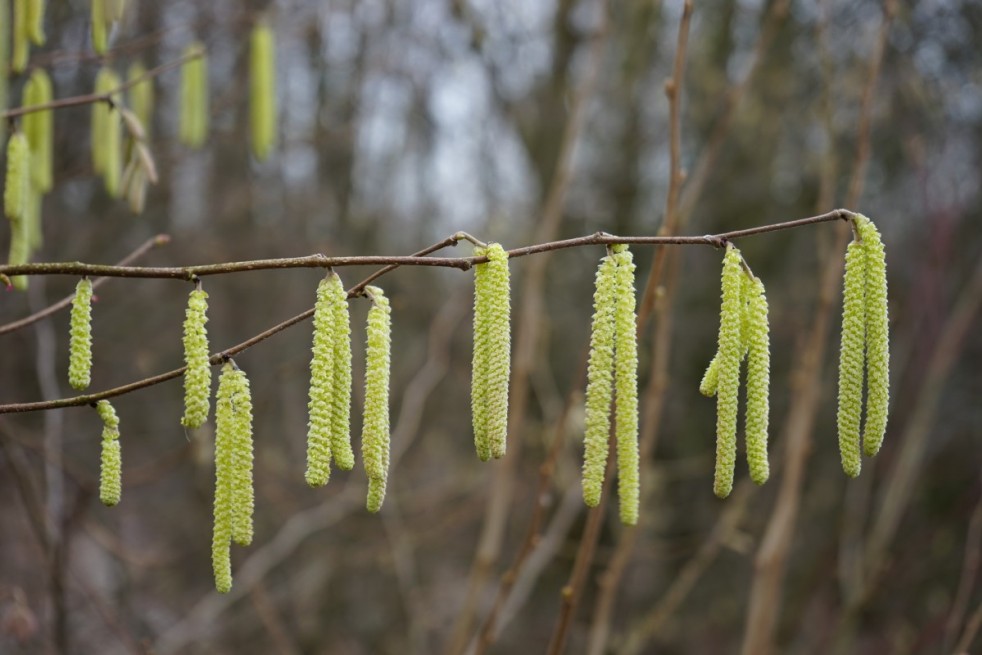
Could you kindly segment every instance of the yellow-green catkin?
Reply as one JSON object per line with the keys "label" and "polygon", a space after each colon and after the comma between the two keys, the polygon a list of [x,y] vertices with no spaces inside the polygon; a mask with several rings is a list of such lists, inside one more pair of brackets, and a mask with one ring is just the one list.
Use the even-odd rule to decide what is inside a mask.
{"label": "yellow-green catkin", "polygon": [[510,324],[510,277],[507,252],[497,243],[490,243],[487,248],[475,247],[475,256],[487,256],[489,261],[475,266],[474,327],[471,394],[472,398],[472,418],[477,454],[482,461],[504,457],[506,450],[511,353]]}
{"label": "yellow-green catkin", "polygon": [[211,367],[209,361],[209,346],[206,325],[207,319],[207,292],[196,287],[189,296],[183,328],[183,343],[186,368],[184,376],[185,399],[183,416],[180,423],[186,427],[195,428],[199,427],[207,420],[210,408],[211,378]]}
{"label": "yellow-green catkin", "polygon": [[[119,166],[121,158],[118,152],[113,153],[111,146],[115,143],[117,149],[119,145],[119,115],[117,111],[111,109],[108,103],[104,102],[93,103],[92,112],[92,126],[90,139],[93,168],[96,173],[106,177],[113,175],[111,165]],[[120,86],[119,78],[111,68],[103,67],[96,75],[94,93],[100,95],[109,93]],[[112,135],[113,128],[112,123],[116,123],[116,136]]]}
{"label": "yellow-green catkin", "polygon": [[844,472],[851,477],[857,477],[861,469],[860,446],[860,429],[863,393],[864,349],[866,325],[865,307],[867,258],[863,243],[855,240],[848,245],[845,260],[845,265],[839,372],[837,425],[841,459]]}
{"label": "yellow-green catkin", "polygon": [[[13,265],[27,264],[30,254],[30,172],[30,154],[28,142],[24,134],[19,131],[10,136],[7,147],[7,162],[4,195],[4,211],[10,221],[11,237],[8,264]],[[12,276],[10,281],[16,289],[23,290],[27,288],[27,276]]]}
{"label": "yellow-green catkin", "polygon": [[83,390],[89,386],[91,378],[92,355],[91,316],[91,306],[93,290],[92,283],[88,278],[82,278],[77,284],[70,315],[69,370],[69,383],[74,389]]}
{"label": "yellow-green catkin", "polygon": [[103,422],[101,462],[99,496],[102,503],[107,506],[116,506],[121,500],[121,450],[119,426],[119,419],[112,405],[106,400],[100,400],[97,404],[97,410]]}
{"label": "yellow-green catkin", "polygon": [[[741,340],[743,356],[745,356],[749,349],[748,335],[749,321],[749,304],[746,299],[750,297],[752,282],[749,275],[743,278],[741,292],[744,299],[741,306]],[[700,383],[699,392],[706,397],[712,397],[716,395],[719,376],[718,352],[713,358],[708,366]]]}
{"label": "yellow-green catkin", "polygon": [[879,232],[873,223],[863,215],[858,218],[858,227],[866,257],[865,296],[865,309],[867,380],[866,416],[863,437],[863,447],[866,456],[873,456],[877,454],[882,444],[886,428],[889,404],[889,327],[885,249]]}
{"label": "yellow-green catkin", "polygon": [[273,33],[265,19],[261,19],[252,30],[250,49],[250,119],[252,151],[257,159],[264,160],[275,145],[277,120],[276,111],[275,42]]}
{"label": "yellow-green catkin", "polygon": [[198,148],[204,144],[208,132],[209,112],[207,58],[204,46],[197,42],[189,45],[184,51],[184,57],[191,57],[182,65],[181,94],[182,108],[180,118],[179,135],[181,142],[190,147]]}
{"label": "yellow-green catkin", "polygon": [[380,288],[368,285],[365,290],[373,304],[367,319],[367,337],[364,410],[362,438],[362,457],[369,483],[366,505],[370,512],[380,511],[385,496],[390,454],[389,397],[391,342],[391,310],[389,302]]}
{"label": "yellow-green catkin", "polygon": [[755,277],[752,281],[748,296],[748,318],[745,338],[748,345],[745,430],[747,460],[751,478],[758,485],[763,484],[769,478],[768,443],[769,411],[770,349],[768,306],[762,281]]}
{"label": "yellow-green catkin", "polygon": [[329,482],[331,461],[331,427],[333,416],[333,373],[335,349],[335,315],[333,309],[334,295],[331,291],[331,274],[321,280],[317,290],[313,321],[313,338],[308,407],[307,464],[305,475],[306,483],[312,487],[321,486]]}
{"label": "yellow-green catkin", "polygon": [[[28,113],[22,118],[23,129],[29,143],[31,156],[31,182],[37,191],[45,193],[51,190],[52,182],[53,114],[51,110],[42,110]],[[52,84],[50,78],[43,68],[35,68],[26,83],[24,91],[24,102],[25,106],[46,104],[52,101]]]}
{"label": "yellow-green catkin", "polygon": [[615,319],[617,284],[617,263],[614,254],[609,254],[601,260],[595,277],[594,311],[592,322],[585,402],[584,458],[582,480],[584,502],[591,507],[597,506],[600,502],[608,454],[608,444],[610,428],[610,409],[613,396],[613,375],[615,340]]}
{"label": "yellow-green catkin", "polygon": [[741,278],[744,274],[739,250],[728,243],[724,258],[721,280],[721,311],[718,344],[717,433],[714,493],[720,498],[726,498],[732,490],[736,455],[736,438],[739,380],[743,347],[741,335],[743,298],[741,293],[743,285]]}
{"label": "yellow-green catkin", "polygon": [[127,79],[130,83],[135,80],[140,80],[128,89],[127,94],[128,106],[138,119],[144,131],[146,138],[150,137],[152,125],[155,96],[152,79],[143,78],[146,70],[142,62],[136,61],[130,65],[127,74]]}
{"label": "yellow-green catkin", "polygon": [[44,30],[45,0],[28,0],[27,13],[28,35],[31,41],[36,45],[44,45],[46,38]]}
{"label": "yellow-green catkin", "polygon": [[11,61],[11,68],[16,74],[24,71],[28,63],[30,30],[29,19],[29,0],[14,0],[12,23],[12,37],[13,45]]}
{"label": "yellow-green catkin", "polygon": [[91,0],[91,11],[90,16],[92,45],[95,52],[100,55],[105,54],[108,48],[108,33],[109,25],[106,14],[105,0]]}
{"label": "yellow-green catkin", "polygon": [[618,491],[620,507],[620,520],[627,525],[636,525],[639,512],[639,478],[638,409],[637,373],[638,363],[636,327],[634,273],[636,267],[627,246],[614,246],[616,262],[615,347],[615,380],[616,402],[615,429],[618,471]]}
{"label": "yellow-green catkin", "polygon": [[334,329],[333,333],[334,343],[332,384],[331,449],[335,465],[341,470],[348,471],[353,470],[355,462],[350,433],[350,411],[352,388],[352,362],[350,318],[346,292],[340,277],[334,274],[330,282],[330,289],[335,299],[332,304]]}
{"label": "yellow-green catkin", "polygon": [[[5,72],[10,68],[10,34],[9,29],[0,29],[0,71],[4,72],[0,77],[0,112],[5,112],[8,108],[8,103],[9,83],[8,76]],[[0,0],[0,16],[6,17],[10,16],[10,8],[8,0]],[[0,119],[0,143],[6,142],[6,137],[7,121]]]}

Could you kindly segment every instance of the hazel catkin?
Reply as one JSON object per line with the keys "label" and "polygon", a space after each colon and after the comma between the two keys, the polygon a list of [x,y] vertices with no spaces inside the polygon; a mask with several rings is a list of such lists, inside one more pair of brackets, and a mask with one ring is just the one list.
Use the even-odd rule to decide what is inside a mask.
{"label": "hazel catkin", "polygon": [[207,57],[204,45],[197,42],[186,47],[184,57],[190,58],[182,65],[181,91],[181,108],[179,132],[180,141],[189,147],[198,148],[204,144],[208,132],[209,114]]}
{"label": "hazel catkin", "polygon": [[718,343],[718,351],[717,426],[716,462],[714,480],[714,493],[720,498],[726,498],[732,490],[736,452],[737,409],[740,366],[743,347],[741,336],[742,310],[742,268],[740,251],[729,243],[724,257],[721,281],[722,297]]}
{"label": "hazel catkin", "polygon": [[748,346],[745,428],[746,452],[751,479],[758,485],[764,484],[769,476],[769,464],[767,451],[769,418],[770,344],[769,333],[768,306],[762,281],[755,277],[751,283],[748,295],[748,318],[745,338]]}
{"label": "hazel catkin", "polygon": [[[47,193],[52,187],[53,114],[51,110],[41,110],[29,113],[23,117],[23,127],[30,149],[30,160],[31,182],[35,190]],[[50,78],[43,68],[35,68],[25,85],[24,92],[24,105],[42,105],[51,102],[53,93]]]}
{"label": "hazel catkin", "polygon": [[331,291],[331,274],[320,281],[317,289],[313,320],[313,338],[308,408],[307,465],[305,476],[307,484],[312,487],[325,485],[329,480],[331,461],[331,425],[333,417],[333,375],[335,348],[335,327],[333,306],[334,296]]}
{"label": "hazel catkin", "polygon": [[506,450],[511,351],[510,332],[510,277],[507,252],[497,243],[491,243],[485,248],[475,248],[475,256],[488,256],[488,262],[475,265],[474,336],[471,391],[472,399],[472,418],[477,454],[482,461],[504,457]]}
{"label": "hazel catkin", "polygon": [[275,42],[273,33],[265,19],[260,19],[252,31],[250,42],[250,123],[252,152],[258,160],[264,160],[275,145],[277,120],[276,113]]}
{"label": "hazel catkin", "polygon": [[616,271],[615,336],[615,378],[616,402],[615,429],[618,471],[618,491],[621,522],[627,525],[635,525],[638,519],[639,507],[639,469],[637,372],[638,364],[634,277],[635,265],[627,246],[615,246]]}
{"label": "hazel catkin", "polygon": [[91,305],[93,292],[91,280],[86,277],[81,279],[77,284],[72,304],[70,317],[69,368],[69,383],[74,389],[83,390],[89,386],[91,378],[92,354],[91,319]]}
{"label": "hazel catkin", "polygon": [[152,124],[154,104],[154,88],[152,79],[144,77],[146,70],[141,61],[135,61],[130,65],[127,75],[127,80],[131,83],[139,79],[127,91],[129,109],[134,113],[143,129],[145,138],[149,137],[152,129]]}
{"label": "hazel catkin", "polygon": [[857,477],[861,469],[860,446],[860,428],[862,408],[865,331],[866,275],[866,254],[862,242],[853,240],[847,247],[843,288],[843,307],[840,350],[837,423],[841,461],[844,472],[851,477]]}
{"label": "hazel catkin", "polygon": [[207,319],[207,302],[208,294],[200,288],[195,288],[189,295],[183,330],[183,343],[186,368],[184,376],[185,402],[184,414],[181,420],[183,427],[198,428],[207,420],[210,408],[211,378],[211,368],[209,360],[209,346],[206,327]]}
{"label": "hazel catkin", "polygon": [[585,402],[584,458],[582,480],[584,502],[591,507],[596,507],[600,502],[608,454],[608,444],[610,428],[610,409],[613,396],[613,364],[615,344],[615,318],[617,283],[617,262],[614,254],[609,254],[601,260],[596,274],[594,300],[594,312],[592,321]]}
{"label": "hazel catkin", "polygon": [[[29,53],[30,24],[29,7],[29,0],[14,0],[13,5],[12,28],[12,45],[11,68],[14,73],[21,73],[26,69]],[[6,71],[2,71],[5,76]]]}
{"label": "hazel catkin", "polygon": [[334,274],[330,282],[330,290],[334,297],[332,305],[334,330],[332,383],[333,387],[331,419],[331,451],[335,465],[341,470],[350,472],[354,467],[354,455],[351,442],[350,427],[350,411],[352,388],[352,364],[350,315],[346,292],[339,276]]}
{"label": "hazel catkin", "polygon": [[366,505],[370,513],[379,511],[384,500],[390,455],[389,412],[389,391],[391,332],[391,310],[389,302],[380,288],[368,285],[365,290],[373,304],[368,312],[364,409],[362,439],[362,454],[364,465],[369,481],[369,487]]}
{"label": "hazel catkin", "polygon": [[99,400],[96,407],[104,425],[102,435],[99,497],[101,502],[107,506],[116,506],[121,500],[121,449],[118,417],[112,405],[106,400]]}
{"label": "hazel catkin", "polygon": [[866,413],[863,437],[863,450],[868,457],[876,455],[882,444],[886,428],[889,405],[889,327],[885,249],[878,230],[872,222],[864,216],[859,216],[858,225],[866,258],[865,292],[866,372],[867,395],[866,400]]}

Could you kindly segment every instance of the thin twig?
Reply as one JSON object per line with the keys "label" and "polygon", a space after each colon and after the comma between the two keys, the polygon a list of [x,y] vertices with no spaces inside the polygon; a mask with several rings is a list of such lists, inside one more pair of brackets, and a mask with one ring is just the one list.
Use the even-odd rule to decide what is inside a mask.
{"label": "thin twig", "polygon": [[47,110],[54,110],[103,102],[114,103],[113,96],[127,90],[143,81],[157,76],[171,69],[179,67],[185,63],[203,56],[203,52],[196,51],[151,69],[140,75],[128,80],[108,92],[79,95],[55,100],[45,103],[14,108],[4,111],[0,115],[4,119],[11,119],[32,113]]}
{"label": "thin twig", "polygon": [[[0,326],[0,335],[15,331],[41,320],[70,305],[74,299],[74,295],[69,295],[48,307],[16,321]],[[161,234],[147,240],[132,252],[118,262],[117,266],[125,266],[139,259],[154,247],[167,244],[170,240],[170,236],[166,234]],[[93,281],[93,291],[110,279],[107,277],[101,277]]]}
{"label": "thin twig", "polygon": [[[373,274],[372,280],[400,266],[420,266],[443,267],[469,270],[473,265],[488,262],[487,257],[428,257],[419,255],[403,256],[341,256],[329,257],[322,254],[297,257],[265,259],[179,267],[148,267],[87,264],[78,262],[42,263],[0,266],[0,274],[9,276],[22,275],[60,275],[193,280],[198,277],[252,271],[300,268],[327,268],[372,265],[382,265],[387,267]],[[585,246],[622,244],[639,245],[695,245],[719,248],[736,239],[826,222],[852,219],[854,213],[845,209],[837,209],[817,216],[711,235],[695,236],[618,236],[601,232],[574,238],[552,241],[508,250],[509,260],[545,252]],[[440,242],[439,247],[455,245],[458,239],[456,235]],[[353,288],[358,296],[368,281]]]}

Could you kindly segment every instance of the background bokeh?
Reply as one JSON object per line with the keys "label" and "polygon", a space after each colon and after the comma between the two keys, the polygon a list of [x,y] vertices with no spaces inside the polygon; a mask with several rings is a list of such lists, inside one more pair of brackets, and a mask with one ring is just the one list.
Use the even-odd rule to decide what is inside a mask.
{"label": "background bokeh", "polygon": [[[585,565],[568,624],[566,652],[723,653],[786,653],[944,653],[979,648],[980,464],[982,460],[982,349],[977,318],[981,295],[982,5],[970,0],[884,4],[874,1],[728,0],[694,5],[680,99],[682,187],[678,232],[699,235],[805,217],[846,205],[875,219],[887,245],[892,335],[892,410],[884,449],[853,481],[840,471],[835,428],[839,295],[844,225],[824,224],[744,239],[738,244],[768,289],[772,323],[772,481],[754,490],[740,461],[737,490],[726,502],[712,496],[715,403],[698,395],[699,376],[716,348],[720,252],[708,247],[674,248],[664,260],[641,343],[642,431],[647,444],[641,525],[626,532],[612,503],[592,528],[579,496],[583,370],[598,247],[565,250],[512,262],[515,361],[508,457],[483,465],[473,454],[469,407],[471,274],[451,269],[402,268],[379,280],[393,301],[393,464],[385,507],[378,516],[364,511],[365,475],[336,473],[326,488],[311,490],[303,480],[310,324],[303,322],[235,357],[252,381],[256,422],[256,539],[250,548],[233,547],[233,592],[215,593],[210,564],[213,434],[181,428],[182,386],[176,380],[117,398],[124,457],[123,503],[108,510],[97,499],[100,421],[88,407],[0,416],[0,653],[470,653],[497,604],[492,653],[545,653],[562,614],[563,591],[578,557]],[[52,74],[56,98],[89,93],[98,67],[171,62],[196,37],[208,48],[212,126],[206,147],[193,151],[177,143],[179,72],[155,79],[158,105],[149,141],[161,174],[141,216],[106,195],[89,164],[89,106],[56,111],[55,191],[45,199],[43,261],[115,262],[156,233],[172,237],[141,260],[146,265],[178,265],[312,254],[408,254],[461,229],[509,247],[596,232],[654,235],[664,224],[670,167],[670,120],[665,85],[675,63],[680,1],[355,0],[202,2],[130,2],[104,59],[90,54],[87,2],[48,2],[48,44],[30,57]],[[105,283],[94,306],[94,390],[105,389],[175,368],[182,362],[180,334],[188,283],[127,279]],[[212,351],[229,347],[311,306],[320,271],[296,269],[208,277]],[[0,338],[0,403],[67,397],[67,311]],[[248,147],[248,33],[260,12],[268,12],[277,37],[279,146],[265,163],[251,159]],[[75,278],[33,277],[28,293],[2,293],[0,324],[16,320],[69,294]],[[352,300],[355,360],[354,437],[360,429],[364,300]],[[657,250],[636,246],[640,296]],[[504,574],[522,551],[534,518],[534,548],[512,578]],[[583,535],[598,537],[592,560],[583,560]],[[350,286],[372,269],[341,269]],[[23,76],[13,76],[10,103],[18,104]]]}

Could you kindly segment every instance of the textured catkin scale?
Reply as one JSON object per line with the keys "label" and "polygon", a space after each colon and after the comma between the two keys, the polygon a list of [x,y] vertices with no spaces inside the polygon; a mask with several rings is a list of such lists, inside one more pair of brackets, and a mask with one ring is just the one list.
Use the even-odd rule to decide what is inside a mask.
{"label": "textured catkin scale", "polygon": [[617,261],[616,278],[615,337],[615,374],[616,406],[615,429],[618,471],[618,490],[620,506],[620,518],[623,524],[633,525],[637,523],[639,511],[639,472],[637,372],[638,364],[636,328],[634,273],[635,269],[632,255],[624,245],[623,250],[613,255]]}
{"label": "textured catkin scale", "polygon": [[[31,181],[36,191],[49,192],[52,187],[53,114],[51,110],[43,110],[26,114],[21,121],[30,147],[31,159]],[[24,87],[24,105],[41,105],[51,102],[53,93],[50,77],[43,69],[35,68]]]}
{"label": "textured catkin scale", "polygon": [[112,405],[106,400],[100,400],[97,404],[97,410],[103,422],[101,463],[100,472],[100,501],[107,506],[116,506],[121,500],[121,445],[119,441],[119,419]]}
{"label": "textured catkin scale", "polygon": [[713,357],[707,368],[700,383],[699,390],[701,394],[707,397],[711,397],[715,396],[717,391],[719,378],[719,369],[718,354]]}
{"label": "textured catkin scale", "polygon": [[860,447],[860,427],[862,407],[865,331],[865,306],[867,260],[864,245],[858,241],[853,241],[848,245],[845,260],[845,266],[839,371],[837,423],[840,454],[844,472],[851,477],[857,477],[861,470]]}
{"label": "textured catkin scale", "polygon": [[74,389],[83,390],[89,386],[91,378],[92,354],[91,319],[92,283],[88,278],[83,278],[77,284],[72,304],[70,319],[70,336],[69,349],[70,353],[69,368],[69,383]]}
{"label": "textured catkin scale", "polygon": [[758,485],[763,484],[769,478],[769,466],[767,449],[769,418],[770,349],[768,307],[763,284],[759,278],[753,278],[748,296],[748,317],[746,337],[748,349],[745,431],[747,458],[751,479]]}
{"label": "textured catkin scale", "polygon": [[617,282],[617,263],[614,255],[608,255],[602,259],[596,274],[594,300],[594,312],[592,321],[585,404],[584,458],[582,480],[584,502],[592,508],[600,503],[608,453],[608,443],[610,428],[610,410],[613,394],[613,365],[615,342],[615,313]]}
{"label": "textured catkin scale", "polygon": [[24,71],[28,63],[30,30],[29,19],[29,0],[14,0],[13,9],[12,35],[13,47],[11,61],[11,68],[13,72],[20,73]]}
{"label": "textured catkin scale", "polygon": [[333,390],[332,378],[334,362],[334,333],[335,327],[330,278],[328,275],[318,284],[313,321],[313,338],[308,407],[307,464],[305,475],[306,483],[312,487],[321,486],[329,482],[331,455],[331,425],[333,417]]}
{"label": "textured catkin scale", "polygon": [[186,427],[195,428],[199,427],[207,420],[210,407],[211,377],[211,367],[209,361],[209,346],[206,327],[207,319],[207,302],[208,294],[199,287],[190,292],[183,328],[183,341],[186,369],[184,376],[185,402],[181,424]]}
{"label": "textured catkin scale", "polygon": [[741,334],[743,298],[741,293],[743,272],[740,251],[729,244],[724,257],[721,284],[722,300],[718,343],[719,377],[717,392],[717,435],[714,492],[719,498],[726,498],[732,490],[736,455],[737,410],[740,366],[743,350]]}
{"label": "textured catkin scale", "polygon": [[145,136],[149,138],[152,126],[154,102],[154,88],[152,79],[141,79],[147,72],[142,62],[136,61],[131,64],[128,70],[127,81],[140,80],[128,89],[127,94],[128,106],[138,119],[144,130]]}
{"label": "textured catkin scale", "polygon": [[207,136],[209,115],[207,61],[204,45],[195,42],[184,50],[184,57],[194,57],[185,62],[182,67],[181,90],[181,98],[182,108],[180,118],[179,134],[181,142],[190,147],[196,148],[203,145]]}
{"label": "textured catkin scale", "polygon": [[354,457],[350,432],[350,411],[352,387],[352,363],[350,318],[346,292],[339,276],[335,273],[330,279],[330,291],[333,299],[332,303],[333,339],[333,369],[331,377],[332,390],[331,425],[331,450],[335,465],[341,470],[349,471],[354,468]]}
{"label": "textured catkin scale", "polygon": [[276,139],[276,119],[275,43],[273,33],[265,20],[260,20],[256,25],[251,35],[250,56],[250,122],[252,151],[257,159],[264,160],[275,145]]}
{"label": "textured catkin scale", "polygon": [[108,24],[106,14],[105,0],[91,0],[91,9],[90,18],[92,45],[93,49],[97,54],[101,55],[106,53],[108,46]]}
{"label": "textured catkin scale", "polygon": [[859,216],[858,225],[866,260],[865,293],[865,317],[867,368],[867,403],[863,439],[864,452],[868,456],[875,456],[880,449],[885,434],[889,407],[889,327],[885,249],[879,232],[873,223],[865,217]]}
{"label": "textured catkin scale", "polygon": [[389,302],[379,287],[370,286],[364,289],[374,304],[368,312],[364,409],[362,439],[362,457],[369,484],[366,506],[369,511],[376,512],[381,508],[385,495],[387,474],[389,465],[389,389],[391,334],[391,311]]}
{"label": "textured catkin scale", "polygon": [[475,286],[474,347],[472,367],[472,418],[478,455],[483,460],[504,457],[506,450],[511,345],[510,340],[510,278],[507,254],[499,243],[490,243],[487,248],[475,248],[475,256],[487,255],[489,262],[475,265]]}
{"label": "textured catkin scale", "polygon": [[44,30],[45,0],[28,0],[27,15],[28,31],[28,35],[31,41],[36,45],[44,45],[46,38]]}

